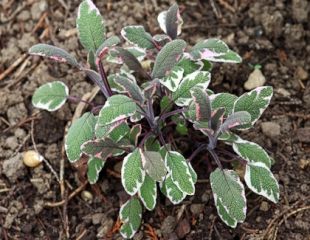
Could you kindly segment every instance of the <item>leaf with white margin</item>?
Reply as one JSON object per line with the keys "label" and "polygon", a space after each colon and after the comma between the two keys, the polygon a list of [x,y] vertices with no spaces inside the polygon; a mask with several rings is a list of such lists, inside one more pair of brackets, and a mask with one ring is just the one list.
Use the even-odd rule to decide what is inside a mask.
{"label": "leaf with white margin", "polygon": [[121,170],[121,178],[122,184],[127,193],[132,196],[138,192],[144,181],[145,176],[145,172],[142,165],[142,158],[140,150],[137,147],[133,152],[129,154],[124,158]]}
{"label": "leaf with white margin", "polygon": [[106,102],[102,109],[100,110],[97,124],[96,128],[101,126],[105,126],[123,119],[125,119],[135,114],[137,109],[136,103],[131,99],[128,97],[124,95],[114,95],[110,97],[109,97]]}
{"label": "leaf with white margin", "polygon": [[131,98],[140,103],[142,103],[146,100],[145,99],[141,90],[136,81],[133,81],[130,79],[121,75],[117,74],[115,77],[115,83],[119,85],[120,89],[121,87],[124,93],[125,91]]}
{"label": "leaf with white margin", "polygon": [[124,119],[119,121],[111,123],[111,124],[103,126],[99,126],[97,125],[95,129],[95,133],[97,138],[104,138],[108,137],[114,141],[114,142],[118,142],[119,141],[123,138],[129,133],[130,129],[126,120],[125,121]]}
{"label": "leaf with white margin", "polygon": [[225,132],[229,130],[237,127],[251,122],[251,116],[248,112],[244,111],[238,111],[240,112],[235,112],[228,116],[226,120],[224,122],[220,127],[219,129],[219,133],[221,132]]}
{"label": "leaf with white margin", "polygon": [[210,81],[210,73],[205,71],[196,71],[184,77],[180,84],[178,88],[172,95],[173,100],[177,106],[188,106],[190,103],[192,99],[191,93],[190,91],[195,87],[202,88],[200,89],[206,90],[209,85]]}
{"label": "leaf with white margin", "polygon": [[87,166],[87,174],[88,180],[90,184],[94,184],[98,181],[99,175],[105,164],[105,161],[99,158],[95,157],[91,157],[88,161]]}
{"label": "leaf with white margin", "polygon": [[211,105],[213,110],[220,108],[225,108],[225,112],[224,116],[226,117],[232,113],[233,111],[234,104],[238,97],[232,94],[228,93],[219,93],[217,94],[213,94],[209,96],[211,101]]}
{"label": "leaf with white margin", "polygon": [[143,49],[151,49],[155,48],[152,37],[148,32],[146,32],[143,26],[138,25],[136,26],[129,26],[125,27],[121,30],[121,34],[124,39],[131,44],[135,45]]}
{"label": "leaf with white margin", "polygon": [[152,73],[152,75],[151,73],[153,79],[157,78],[161,78],[165,77],[168,72],[175,66],[183,53],[186,46],[186,42],[184,40],[178,39],[172,41],[168,43],[161,49],[156,58]]}
{"label": "leaf with white margin", "polygon": [[190,92],[192,97],[195,108],[195,120],[198,121],[209,121],[211,118],[211,105],[209,97],[206,91],[198,87],[194,87]]}
{"label": "leaf with white margin", "polygon": [[141,224],[142,214],[142,207],[139,200],[136,198],[130,198],[126,203],[121,206],[120,210],[120,214],[119,214],[122,225],[120,229],[120,232],[123,238],[128,239],[132,238],[134,235],[138,230]]}
{"label": "leaf with white margin", "polygon": [[99,47],[104,43],[106,31],[105,30],[104,21],[98,9],[91,0],[83,0],[79,6],[78,13],[77,21],[76,22],[80,41],[84,47],[86,49],[95,53]]}
{"label": "leaf with white margin", "polygon": [[213,59],[209,59],[209,61],[217,62],[232,63],[240,63],[242,62],[242,58],[235,52],[231,50],[228,51],[228,52],[223,55],[219,56],[215,56]]}
{"label": "leaf with white margin", "polygon": [[221,40],[215,38],[211,38],[199,42],[191,49],[191,53],[190,54],[195,58],[193,59],[197,59],[202,60],[200,59],[208,60],[212,59],[217,56],[220,56],[226,54],[229,50],[229,48],[226,43]]}
{"label": "leaf with white margin", "polygon": [[221,219],[230,227],[235,228],[238,222],[244,222],[246,215],[246,203],[245,192],[243,184],[242,184],[238,175],[235,171],[226,169],[222,170],[218,168],[210,174],[210,181],[215,203],[218,213]]}
{"label": "leaf with white margin", "polygon": [[67,86],[62,82],[58,81],[53,82],[47,83],[41,86],[37,89],[36,90],[32,98],[32,103],[35,107],[49,111],[53,111],[57,110],[62,107],[65,103],[69,94],[69,90]]}
{"label": "leaf with white margin", "polygon": [[161,155],[159,152],[151,151],[145,151],[139,150],[142,152],[140,152],[142,159],[142,163],[143,167],[146,172],[154,181],[161,182],[165,179],[165,177],[167,174],[167,170],[165,164]]}
{"label": "leaf with white margin", "polygon": [[150,211],[154,209],[156,205],[157,192],[157,188],[156,181],[153,180],[150,176],[146,175],[143,183],[141,187],[138,192],[140,199],[145,207]]}
{"label": "leaf with white margin", "polygon": [[165,34],[157,34],[153,36],[154,43],[155,41],[159,47],[163,47],[165,45],[172,40],[171,39],[171,38]]}
{"label": "leaf with white margin", "polygon": [[251,124],[247,124],[237,129],[247,129],[254,125],[255,122],[257,121],[268,106],[272,97],[273,93],[273,88],[270,86],[265,86],[263,87],[259,87],[249,92],[245,93],[238,98],[235,102],[234,105],[233,112],[244,111],[248,111],[251,115]]}
{"label": "leaf with white margin", "polygon": [[198,178],[197,174],[193,168],[190,162],[187,162],[187,163],[189,167],[190,172],[193,180],[194,184],[196,183]]}
{"label": "leaf with white margin", "polygon": [[160,83],[164,85],[166,87],[171,91],[174,92],[178,87],[183,77],[183,75],[184,69],[178,66],[174,66],[168,76],[164,77],[165,78],[160,79]]}
{"label": "leaf with white margin", "polygon": [[195,188],[192,176],[189,167],[185,158],[179,153],[175,151],[168,151],[165,157],[165,164],[168,170],[168,171],[171,175],[172,180],[174,183],[180,190],[189,195],[193,195],[195,192]]}
{"label": "leaf with white margin", "polygon": [[132,145],[133,144],[135,146],[139,145],[138,144],[138,139],[141,134],[142,130],[142,126],[141,124],[137,124],[133,126],[130,130],[128,137]]}
{"label": "leaf with white margin", "polygon": [[96,57],[100,59],[104,59],[103,58],[108,52],[109,48],[116,45],[120,43],[120,41],[119,37],[115,36],[111,36],[113,37],[110,37],[103,42],[97,50],[96,53]]}
{"label": "leaf with white margin", "polygon": [[175,39],[178,35],[182,34],[181,33],[183,22],[183,20],[180,15],[179,8],[177,4],[174,4],[166,11],[161,12],[158,16],[158,21],[161,29],[168,35],[173,39]]}
{"label": "leaf with white margin", "polygon": [[160,185],[161,192],[174,204],[178,204],[183,201],[186,197],[187,196],[185,192],[181,191],[173,181],[172,182],[171,174],[168,174],[164,182],[163,181]]}
{"label": "leaf with white margin", "polygon": [[250,162],[260,162],[264,163],[269,169],[271,166],[271,162],[272,162],[270,158],[266,152],[262,147],[255,143],[239,138],[235,141],[233,143],[233,148],[234,152],[244,159]]}
{"label": "leaf with white margin", "polygon": [[78,119],[73,122],[69,129],[65,139],[65,148],[69,161],[72,162],[78,161],[82,154],[81,147],[84,143],[90,140],[94,137],[95,126],[96,122],[96,118],[92,113],[88,112],[86,112]]}
{"label": "leaf with white margin", "polygon": [[265,197],[276,204],[279,200],[279,198],[280,192],[278,183],[274,176],[270,170],[264,163],[260,162],[254,162],[250,163],[247,163],[245,173],[244,179],[248,187],[254,192],[260,195]]}
{"label": "leaf with white margin", "polygon": [[77,61],[74,57],[64,50],[60,48],[51,45],[45,44],[36,44],[29,49],[28,53],[32,55],[36,55],[46,57],[55,61],[60,62],[67,63],[71,65],[79,68],[79,65]]}

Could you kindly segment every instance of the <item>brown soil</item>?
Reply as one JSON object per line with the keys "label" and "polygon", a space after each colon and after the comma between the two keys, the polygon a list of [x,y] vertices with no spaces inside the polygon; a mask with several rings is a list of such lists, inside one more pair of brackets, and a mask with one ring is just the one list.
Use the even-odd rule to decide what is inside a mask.
{"label": "brown soil", "polygon": [[[218,91],[227,91],[240,95],[245,91],[243,85],[252,70],[251,65],[260,64],[267,81],[266,85],[274,86],[275,94],[269,108],[251,131],[243,136],[263,146],[276,161],[272,169],[280,183],[281,199],[280,204],[274,204],[248,191],[248,212],[246,221],[234,230],[224,225],[217,216],[207,178],[207,172],[199,172],[200,181],[197,186],[197,194],[176,207],[160,197],[156,211],[144,213],[144,220],[136,239],[153,239],[148,232],[151,228],[159,239],[310,239],[310,98],[310,25],[309,21],[310,3],[306,0],[277,0],[255,1],[212,0],[206,1],[179,1],[183,10],[184,30],[182,37],[192,45],[200,38],[219,37],[228,43],[232,48],[243,56],[243,63],[236,65],[226,64],[214,65],[211,89]],[[76,9],[80,1],[42,0],[1,0],[0,5],[0,76],[16,63],[17,67],[0,80],[0,233],[1,239],[121,239],[120,235],[111,229],[117,225],[117,218],[120,202],[126,197],[116,173],[119,166],[108,166],[95,187],[83,186],[75,168],[66,160],[64,170],[65,188],[63,194],[51,169],[45,164],[35,169],[26,168],[21,162],[22,152],[33,148],[32,135],[39,151],[50,163],[58,176],[60,171],[60,159],[64,158],[62,145],[65,128],[72,118],[76,105],[70,103],[56,113],[37,112],[31,105],[30,99],[35,89],[43,83],[57,79],[62,80],[70,86],[73,95],[82,96],[94,87],[85,81],[85,77],[66,66],[23,55],[31,45],[40,42],[50,43],[68,50],[85,61],[86,55],[78,41],[75,28]],[[118,34],[123,26],[143,23],[152,34],[160,32],[156,22],[157,14],[168,6],[171,1],[142,1],[125,0],[121,1],[95,1],[105,17],[109,34]],[[58,202],[67,199],[61,206],[47,207],[48,203]],[[83,191],[71,198],[67,197],[80,186]],[[207,168],[200,164],[193,167]],[[276,130],[280,125],[280,133]]]}

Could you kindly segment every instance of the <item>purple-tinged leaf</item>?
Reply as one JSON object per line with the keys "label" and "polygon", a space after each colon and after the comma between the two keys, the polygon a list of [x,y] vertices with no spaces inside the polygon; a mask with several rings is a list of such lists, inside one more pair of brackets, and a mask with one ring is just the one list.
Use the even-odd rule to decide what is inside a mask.
{"label": "purple-tinged leaf", "polygon": [[225,132],[229,130],[230,129],[240,126],[244,124],[247,124],[251,122],[251,116],[248,112],[244,111],[240,111],[238,112],[232,113],[232,114],[228,116],[228,117],[225,121],[221,126],[219,130],[220,133]]}
{"label": "purple-tinged leaf", "polygon": [[170,42],[163,47],[158,54],[155,61],[154,67],[152,73],[152,77],[153,79],[157,78],[161,78],[165,77],[176,64],[180,58],[183,53],[186,46],[186,42],[182,40],[178,39]]}
{"label": "purple-tinged leaf", "polygon": [[77,61],[74,57],[64,50],[60,48],[51,45],[45,44],[39,44],[32,46],[29,50],[29,54],[34,55],[36,55],[46,57],[55,61],[60,62],[67,63],[75,67],[80,68],[80,67]]}
{"label": "purple-tinged leaf", "polygon": [[171,41],[171,39],[168,35],[162,34],[158,34],[153,36],[153,41],[158,45],[161,47],[162,47],[167,44],[167,43]]}
{"label": "purple-tinged leaf", "polygon": [[209,97],[205,90],[204,90],[200,88],[193,88],[191,91],[192,98],[195,105],[196,119],[196,121],[209,121],[211,118],[211,105]]}
{"label": "purple-tinged leaf", "polygon": [[166,11],[161,12],[158,17],[158,21],[161,29],[168,35],[173,39],[174,39],[178,36],[177,35],[181,34],[181,29],[183,22],[179,12],[179,8],[177,4],[174,4]]}
{"label": "purple-tinged leaf", "polygon": [[90,69],[84,68],[82,69],[81,70],[85,72],[88,77],[98,86],[99,86],[100,90],[101,90],[107,98],[108,94],[104,84],[100,75],[95,71]]}
{"label": "purple-tinged leaf", "polygon": [[97,50],[96,53],[96,57],[100,59],[103,59],[104,57],[108,52],[110,47],[116,46],[116,45],[120,43],[120,39],[116,36],[112,36],[104,41]]}
{"label": "purple-tinged leaf", "polygon": [[115,79],[115,83],[119,85],[122,88],[123,92],[129,93],[128,94],[129,96],[136,101],[141,104],[145,101],[145,99],[142,92],[140,88],[135,81],[133,81],[130,79],[126,77],[120,75],[116,75]]}
{"label": "purple-tinged leaf", "polygon": [[131,44],[132,44],[143,49],[151,49],[155,48],[155,46],[151,35],[147,32],[145,30],[143,26],[127,26],[122,29],[121,34],[124,39]]}
{"label": "purple-tinged leaf", "polygon": [[216,109],[213,113],[212,111],[211,124],[211,129],[215,132],[219,129],[223,122],[224,118],[225,108],[218,108],[220,109]]}

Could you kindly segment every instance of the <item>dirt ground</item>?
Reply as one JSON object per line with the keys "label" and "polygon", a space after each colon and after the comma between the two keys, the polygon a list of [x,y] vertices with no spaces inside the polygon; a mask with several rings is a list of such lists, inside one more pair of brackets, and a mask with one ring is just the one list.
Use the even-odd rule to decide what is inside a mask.
{"label": "dirt ground", "polygon": [[[273,204],[247,190],[248,210],[246,221],[235,229],[228,228],[217,216],[206,172],[198,172],[200,180],[197,184],[197,194],[175,207],[161,196],[155,210],[144,214],[143,224],[135,239],[236,239],[288,239],[297,240],[310,239],[310,22],[310,2],[306,0],[264,0],[259,1],[237,0],[180,1],[184,23],[182,36],[191,46],[201,38],[220,37],[245,59],[242,64],[216,64],[212,72],[211,90],[228,91],[238,95],[244,92],[244,83],[253,69],[251,65],[260,64],[267,84],[273,86],[275,93],[270,106],[253,129],[242,136],[263,146],[276,161],[272,169],[279,181],[281,192],[280,204]],[[78,41],[75,26],[76,10],[80,0],[24,0],[0,0],[0,186],[0,239],[120,239],[117,217],[120,204],[125,194],[118,175],[119,164],[108,166],[95,186],[84,184],[75,167],[69,164],[63,153],[63,139],[66,127],[72,119],[77,104],[67,104],[60,111],[53,113],[39,112],[31,106],[31,96],[36,88],[44,83],[58,79],[69,85],[73,96],[82,96],[93,89],[92,83],[85,81],[85,76],[69,67],[26,55],[27,49],[34,44],[42,42],[65,48],[80,59],[85,61],[86,55]],[[172,1],[146,0],[101,1],[97,0],[96,4],[104,16],[109,35],[119,34],[123,25],[142,24],[153,34],[160,32],[155,18],[161,10],[167,8]],[[34,169],[26,168],[21,161],[23,152],[34,148],[34,141],[38,150],[48,161],[54,172],[46,164]],[[55,176],[63,176],[62,190]],[[193,168],[205,168],[198,163]]]}

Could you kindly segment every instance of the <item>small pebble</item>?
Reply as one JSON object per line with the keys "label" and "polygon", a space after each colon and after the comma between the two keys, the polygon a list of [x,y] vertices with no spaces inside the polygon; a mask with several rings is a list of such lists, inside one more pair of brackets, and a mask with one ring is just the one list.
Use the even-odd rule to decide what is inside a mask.
{"label": "small pebble", "polygon": [[244,88],[247,90],[251,90],[264,85],[266,81],[266,79],[264,75],[262,73],[260,69],[255,69],[249,76],[247,81],[244,84]]}
{"label": "small pebble", "polygon": [[33,168],[39,166],[43,160],[43,156],[42,156],[38,153],[36,151],[30,150],[26,152],[25,152],[23,156],[23,161],[26,166]]}
{"label": "small pebble", "polygon": [[291,93],[285,89],[284,88],[280,88],[276,90],[278,94],[279,94],[284,97],[290,97],[291,95]]}
{"label": "small pebble", "polygon": [[262,203],[261,201],[260,209],[261,211],[266,212],[268,211],[270,207],[269,206],[268,202],[264,201]]}
{"label": "small pebble", "polygon": [[91,192],[85,190],[81,192],[81,196],[84,201],[88,202],[92,202],[93,198],[93,196]]}
{"label": "small pebble", "polygon": [[281,133],[281,128],[279,124],[274,122],[263,122],[261,125],[262,131],[264,134],[265,135],[271,138],[273,138],[279,136]]}

